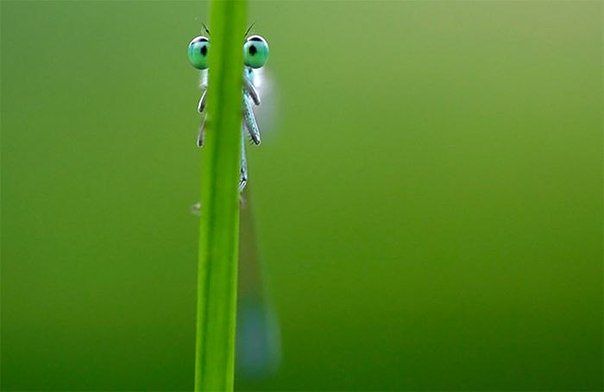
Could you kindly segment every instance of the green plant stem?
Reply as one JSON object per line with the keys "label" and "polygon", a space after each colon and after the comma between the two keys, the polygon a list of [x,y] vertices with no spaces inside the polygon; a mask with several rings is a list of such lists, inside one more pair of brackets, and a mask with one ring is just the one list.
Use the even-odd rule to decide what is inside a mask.
{"label": "green plant stem", "polygon": [[241,118],[243,62],[242,45],[245,26],[245,2],[215,0],[210,3],[211,49],[209,60],[206,142],[202,160],[201,215],[199,249],[197,321],[195,380],[195,391],[233,391],[234,371],[235,351],[239,212],[238,190],[241,140]]}

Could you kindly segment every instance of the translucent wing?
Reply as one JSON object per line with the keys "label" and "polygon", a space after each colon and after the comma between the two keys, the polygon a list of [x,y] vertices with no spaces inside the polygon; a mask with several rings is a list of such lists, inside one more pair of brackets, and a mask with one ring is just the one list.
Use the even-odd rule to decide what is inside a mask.
{"label": "translucent wing", "polygon": [[245,192],[246,203],[241,206],[239,260],[238,310],[237,323],[237,353],[236,357],[238,377],[253,379],[263,378],[272,374],[277,370],[280,360],[280,334],[278,321],[271,301],[256,239],[255,227],[253,219],[249,185]]}
{"label": "translucent wing", "polygon": [[267,134],[270,138],[274,132],[276,125],[276,113],[278,112],[276,107],[277,101],[277,96],[278,92],[274,83],[274,79],[269,71],[264,68],[254,69],[252,80],[255,87],[259,94],[261,102],[260,106],[255,106],[254,109],[261,133],[264,139]]}

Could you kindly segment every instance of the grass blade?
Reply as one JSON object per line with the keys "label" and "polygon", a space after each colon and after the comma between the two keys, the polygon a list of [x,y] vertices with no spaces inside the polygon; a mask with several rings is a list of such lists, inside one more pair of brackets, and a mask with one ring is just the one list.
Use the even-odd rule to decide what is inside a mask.
{"label": "grass blade", "polygon": [[202,160],[202,178],[199,253],[195,381],[195,391],[232,391],[234,382],[234,359],[236,323],[237,275],[239,212],[238,189],[241,140],[241,113],[243,60],[242,45],[245,26],[245,1],[223,1],[217,0],[210,3],[211,51],[209,56],[207,137]]}

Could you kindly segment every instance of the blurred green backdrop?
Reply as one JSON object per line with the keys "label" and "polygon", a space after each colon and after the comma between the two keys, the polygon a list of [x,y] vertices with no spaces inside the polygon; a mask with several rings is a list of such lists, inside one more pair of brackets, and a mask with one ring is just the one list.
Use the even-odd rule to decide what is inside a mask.
{"label": "blurred green backdrop", "polygon": [[[249,18],[272,45],[267,71],[271,73],[274,116],[259,119],[265,135],[262,146],[250,149],[250,177],[260,246],[281,328],[282,364],[276,375],[260,380],[237,379],[237,389],[309,390],[458,389],[602,389],[602,103],[602,2],[267,2],[250,3]],[[2,223],[2,390],[183,390],[192,389],[197,235],[198,223],[188,210],[199,190],[199,151],[193,146],[197,130],[197,72],[187,63],[186,46],[207,20],[207,3],[169,1],[1,1]]]}

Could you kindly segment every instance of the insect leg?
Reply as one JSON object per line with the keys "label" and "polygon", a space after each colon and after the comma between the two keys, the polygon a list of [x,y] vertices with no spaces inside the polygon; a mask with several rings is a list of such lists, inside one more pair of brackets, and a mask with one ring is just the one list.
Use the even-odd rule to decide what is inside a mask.
{"label": "insect leg", "polygon": [[259,145],[261,141],[260,138],[260,132],[255,118],[250,100],[247,96],[247,94],[244,94],[243,103],[243,116],[245,127],[248,131],[253,142],[257,145]]}
{"label": "insect leg", "polygon": [[198,147],[202,147],[204,142],[205,130],[205,125],[206,119],[205,121],[205,116],[202,116],[201,125],[200,123],[199,131],[197,139],[196,144]]}
{"label": "insect leg", "polygon": [[241,193],[245,187],[247,182],[247,166],[245,146],[245,133],[243,129],[242,128],[241,147],[241,154],[240,169],[240,173],[239,192]]}
{"label": "insect leg", "polygon": [[260,105],[260,98],[258,93],[256,89],[252,83],[248,78],[244,76],[243,78],[244,82],[244,86],[245,90],[252,99],[254,103],[256,106]]}
{"label": "insect leg", "polygon": [[199,113],[202,113],[205,107],[206,102],[207,90],[204,90],[198,104],[198,108],[197,109]]}

